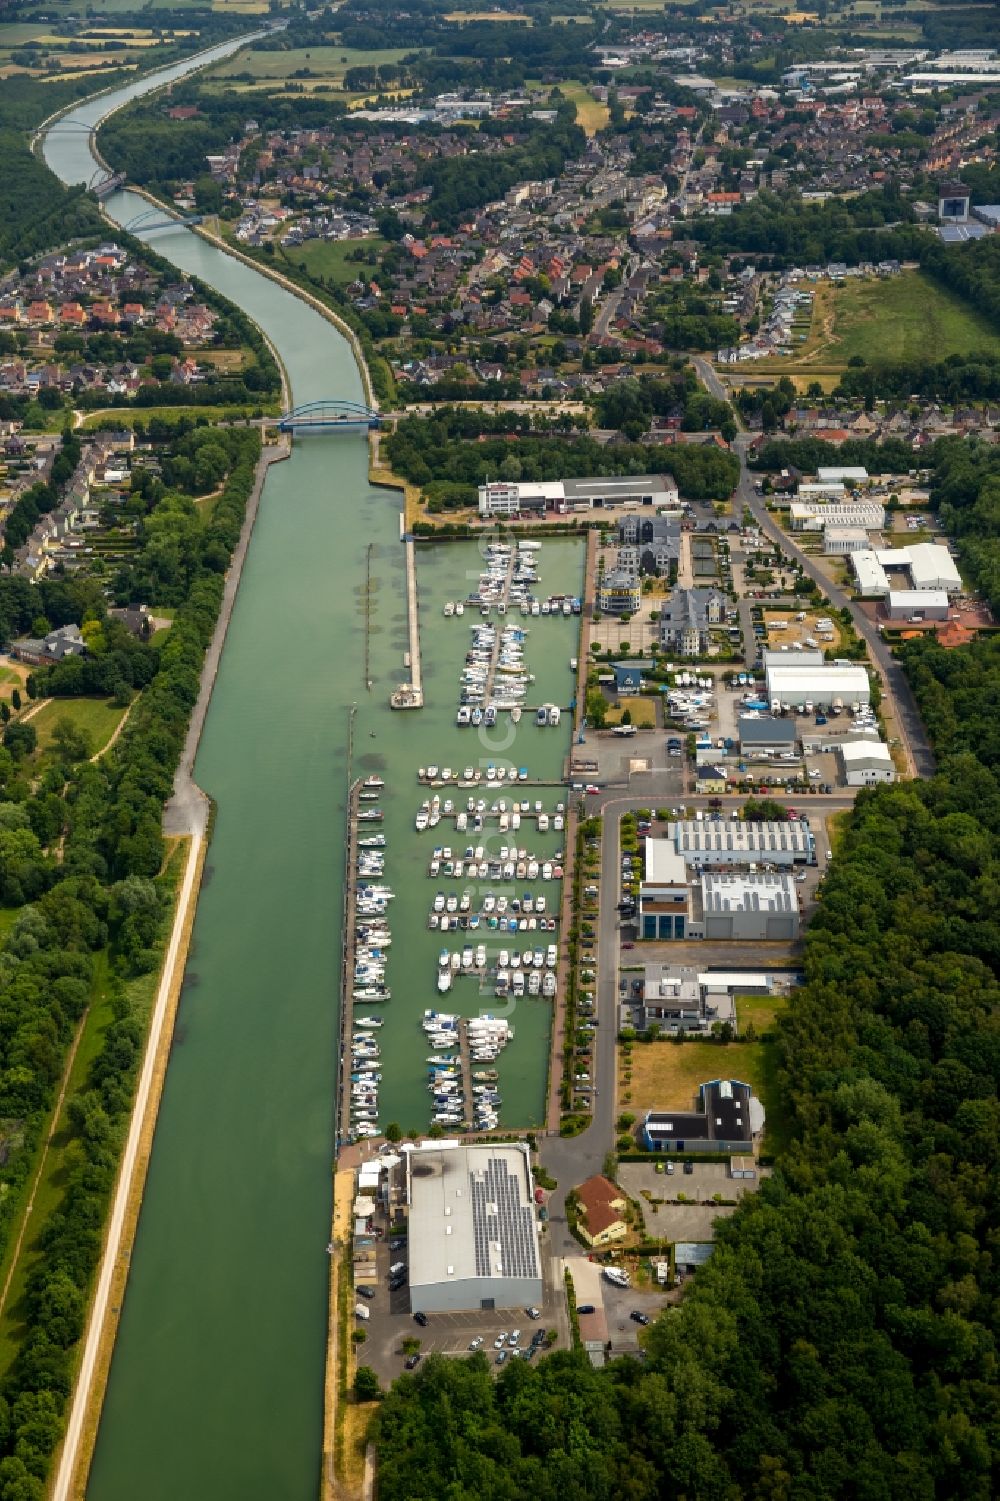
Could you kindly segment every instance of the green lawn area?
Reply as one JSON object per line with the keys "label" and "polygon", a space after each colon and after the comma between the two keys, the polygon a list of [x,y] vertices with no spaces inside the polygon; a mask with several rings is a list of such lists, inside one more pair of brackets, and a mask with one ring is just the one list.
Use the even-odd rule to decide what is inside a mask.
{"label": "green lawn area", "polygon": [[832,340],[819,358],[824,362],[846,363],[857,354],[871,363],[906,361],[942,361],[952,354],[966,355],[974,351],[1000,354],[1000,338],[966,301],[945,290],[916,270],[884,281],[855,280],[838,288],[834,295]]}
{"label": "green lawn area", "polygon": [[314,240],[287,249],[288,259],[297,266],[304,261],[307,272],[312,276],[324,276],[339,285],[347,285],[360,276],[373,276],[377,268],[362,261],[352,261],[347,257],[360,248],[378,253],[385,248],[387,242],[378,237],[334,241]]}
{"label": "green lawn area", "polygon": [[126,712],[111,700],[88,698],[57,698],[48,703],[30,721],[38,736],[38,752],[43,758],[52,744],[56,725],[62,719],[67,719],[78,729],[86,733],[91,744],[91,754],[96,754],[106,745]]}
{"label": "green lawn area", "polygon": [[626,710],[631,716],[631,723],[638,728],[655,728],[656,719],[655,712],[655,702],[651,699],[638,696],[630,698],[618,707],[609,707],[606,713],[606,722],[610,725],[619,725]]}
{"label": "green lawn area", "polygon": [[759,1037],[772,1028],[778,1016],[788,1008],[788,997],[783,995],[736,994],[735,1001],[738,1030],[742,1033],[751,1023]]}
{"label": "green lawn area", "polygon": [[[81,425],[82,430],[91,430],[107,426],[110,412],[116,425],[122,429],[131,428],[138,422],[146,424],[155,418],[174,423],[181,417],[195,418],[202,417],[211,423],[241,420],[260,410],[267,415],[276,415],[280,413],[280,402],[276,399],[263,399],[248,407],[211,405],[132,407],[117,409],[104,409],[86,416]],[[64,420],[63,414],[58,414],[60,421]]]}
{"label": "green lawn area", "polygon": [[398,62],[414,49],[389,49],[368,51],[346,47],[321,45],[284,51],[242,51],[223,61],[203,75],[206,80],[230,78],[247,73],[264,80],[285,80],[302,70],[308,69],[311,77],[324,79],[341,87],[348,68]]}

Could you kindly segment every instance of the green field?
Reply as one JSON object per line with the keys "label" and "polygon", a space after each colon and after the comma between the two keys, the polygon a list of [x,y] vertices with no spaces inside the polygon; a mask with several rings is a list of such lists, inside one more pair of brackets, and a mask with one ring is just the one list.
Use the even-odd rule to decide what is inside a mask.
{"label": "green field", "polygon": [[376,66],[382,63],[398,62],[413,49],[392,49],[368,51],[336,46],[315,46],[284,51],[243,51],[223,61],[203,75],[206,80],[227,79],[249,73],[262,81],[287,80],[295,73],[307,69],[313,79],[320,79],[341,88],[347,69],[360,66]]}
{"label": "green field", "polygon": [[30,721],[37,733],[39,753],[44,756],[51,746],[56,725],[62,719],[68,719],[74,727],[86,733],[91,744],[91,754],[96,754],[107,744],[126,711],[109,700],[86,698],[56,698],[45,705]]}
{"label": "green field", "polygon": [[914,270],[885,281],[856,281],[846,283],[835,292],[833,334],[822,358],[832,357],[845,364],[856,354],[872,363],[903,361],[940,361],[952,354],[967,354],[973,351],[1000,353],[1000,336],[964,301]]}
{"label": "green field", "polygon": [[288,260],[297,266],[303,261],[310,276],[322,276],[330,279],[339,285],[346,285],[361,276],[371,277],[377,271],[377,266],[361,261],[348,260],[348,256],[360,247],[378,252],[385,248],[387,241],[377,237],[335,241],[314,240],[288,249]]}

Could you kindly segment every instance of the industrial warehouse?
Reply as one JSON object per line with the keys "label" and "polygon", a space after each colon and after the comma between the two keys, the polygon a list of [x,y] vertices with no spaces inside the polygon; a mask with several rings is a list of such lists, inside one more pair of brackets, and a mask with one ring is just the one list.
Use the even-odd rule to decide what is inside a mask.
{"label": "industrial warehouse", "polygon": [[642,1129],[643,1144],[648,1151],[752,1153],[754,1139],[763,1128],[765,1117],[763,1107],[754,1095],[751,1086],[743,1081],[717,1079],[702,1084],[698,1089],[697,1108],[674,1111],[651,1111],[646,1115]]}
{"label": "industrial warehouse", "polygon": [[532,482],[492,481],[478,487],[478,508],[480,517],[508,517],[566,513],[594,509],[612,509],[627,505],[655,508],[677,506],[679,498],[678,487],[670,475],[641,475],[635,476],[566,479],[558,481]]}
{"label": "industrial warehouse", "polygon": [[864,597],[888,600],[892,592],[910,590],[922,593],[929,591],[953,596],[962,592],[962,580],[947,546],[931,543],[919,543],[907,547],[887,550],[863,550],[849,555],[858,591]]}
{"label": "industrial warehouse", "polygon": [[814,860],[814,839],[808,827],[800,822],[770,821],[751,823],[740,821],[719,822],[686,820],[668,823],[667,837],[688,865],[746,865],[757,861],[786,866],[806,864]]}
{"label": "industrial warehouse", "polygon": [[689,877],[686,858],[667,840],[646,840],[646,873],[639,890],[639,935],[644,939],[672,940],[695,939],[770,941],[793,941],[799,935],[800,915],[794,875],[785,872],[729,871],[722,873],[703,872],[692,882]]}
{"label": "industrial warehouse", "polygon": [[409,1288],[412,1312],[488,1310],[529,1305],[542,1302],[543,1282],[527,1145],[486,1145],[427,1147],[405,1152],[406,1200],[408,1208]]}

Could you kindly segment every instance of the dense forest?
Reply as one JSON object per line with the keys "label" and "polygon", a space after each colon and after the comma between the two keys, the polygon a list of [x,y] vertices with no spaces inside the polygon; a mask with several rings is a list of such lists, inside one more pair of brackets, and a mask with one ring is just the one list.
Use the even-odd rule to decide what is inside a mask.
{"label": "dense forest", "polygon": [[[68,1046],[88,1004],[109,1005],[107,1029],[82,1093],[73,1097],[68,1120],[74,1144],[60,1198],[44,1231],[44,1255],[31,1272],[19,1316],[22,1322],[21,1348],[0,1386],[0,1501],[38,1501],[61,1426],[92,1275],[100,1255],[102,1226],[130,1108],[132,1084],[143,1044],[143,1021],[128,982],[157,967],[172,887],[163,870],[162,812],[198,688],[201,661],[221,602],[224,574],[241,525],[261,439],[253,429],[213,429],[182,420],[175,433],[157,418],[162,478],[136,473],[133,508],[140,546],[112,583],[114,598],[174,603],[174,622],[163,646],[140,641],[107,615],[107,598],[96,580],[50,578],[35,586],[20,578],[0,577],[0,636],[10,636],[71,622],[85,625],[89,651],[29,679],[31,695],[102,694],[132,708],[123,732],[106,757],[92,763],[86,737],[65,729],[40,778],[30,760],[36,743],[32,723],[10,719],[0,747],[0,904],[23,907],[0,954],[0,1120],[3,1124],[3,1157],[0,1169],[0,1246],[23,1202],[19,1192],[56,1093]],[[189,497],[209,487],[221,490],[206,522]],[[73,466],[75,439],[68,436],[57,464]]]}
{"label": "dense forest", "polygon": [[430,418],[406,417],[384,441],[383,448],[394,471],[419,486],[442,481],[464,488],[464,503],[475,503],[475,487],[490,477],[512,480],[539,481],[570,477],[641,474],[673,474],[682,496],[692,499],[727,500],[738,480],[739,470],[735,455],[714,443],[669,445],[629,443],[607,446],[590,437],[532,431],[530,414],[501,414],[497,419],[481,412],[454,408],[435,412]]}
{"label": "dense forest", "polygon": [[715,1254],[677,1308],[666,1311],[643,1338],[647,1358],[592,1371],[583,1354],[561,1353],[535,1365],[514,1361],[495,1381],[483,1356],[458,1362],[437,1357],[395,1383],[379,1413],[376,1427],[382,1494],[413,1498],[626,1497],[633,1501],[731,1501],[736,1495],[780,1501],[945,1501],[982,1501],[996,1493],[991,1472],[1000,1422],[996,1340],[998,1207],[996,1198],[1000,1048],[997,1002],[1000,794],[995,706],[1000,695],[1000,653],[994,643],[951,654],[921,645],[909,665],[942,759],[934,780],[861,792],[806,940],[805,979],[774,1041],[794,1137],[771,1179],[717,1230]]}
{"label": "dense forest", "polygon": [[838,199],[821,203],[803,203],[797,194],[765,192],[730,216],[694,220],[690,233],[713,251],[738,254],[745,253],[769,257],[771,266],[778,269],[799,265],[823,264],[832,259],[855,265],[862,261],[878,262],[887,258],[915,259],[926,243],[926,233],[905,221],[912,219],[912,210],[891,188],[883,192],[866,192],[852,199]]}

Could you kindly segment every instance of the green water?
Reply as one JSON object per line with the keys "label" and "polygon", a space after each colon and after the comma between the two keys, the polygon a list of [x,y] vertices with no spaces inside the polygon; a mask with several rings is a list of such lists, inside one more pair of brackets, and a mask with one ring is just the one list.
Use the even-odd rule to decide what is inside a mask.
{"label": "green water", "polygon": [[[307,1501],[317,1490],[321,1437],[336,1043],[350,706],[357,703],[355,774],[378,769],[386,780],[387,881],[400,893],[392,908],[391,1002],[385,1009],[382,1117],[420,1128],[429,1118],[418,1013],[436,1002],[436,956],[442,940],[425,926],[436,883],[424,873],[432,845],[455,840],[413,832],[419,764],[481,764],[500,755],[454,723],[459,668],[472,617],[445,621],[440,604],[467,591],[466,572],[478,572],[474,546],[428,547],[419,554],[425,710],[393,714],[386,706],[408,650],[403,549],[399,544],[397,495],[368,487],[366,441],[341,436],[296,440],[292,458],[269,474],[199,753],[195,776],[217,802],[218,812],[89,1486],[90,1501]],[[348,346],[330,325],[293,296],[180,227],[147,235],[157,252],[220,289],[258,320],[285,360],[296,402],[332,395],[359,398],[360,382]],[[530,1124],[542,1116],[550,1018],[548,1003],[523,1001],[514,1016],[515,1038],[502,1061],[505,1123]],[[534,619],[527,652],[539,698],[569,703],[578,620]],[[508,755],[538,778],[558,777],[569,743],[568,717],[557,731],[522,723]],[[583,548],[562,540],[544,544],[540,582],[545,592],[580,592]],[[67,181],[88,180],[93,170],[84,133],[65,132],[45,141],[45,160]],[[365,682],[362,590],[369,543],[374,544],[370,692]],[[123,191],[106,202],[115,221],[129,225],[148,210],[143,199]],[[523,828],[517,842],[549,854],[562,840]],[[76,108],[74,118],[92,125],[116,100],[111,96]],[[480,998],[456,983],[446,1009],[476,1011]],[[554,882],[546,890],[550,912],[558,907]]]}

